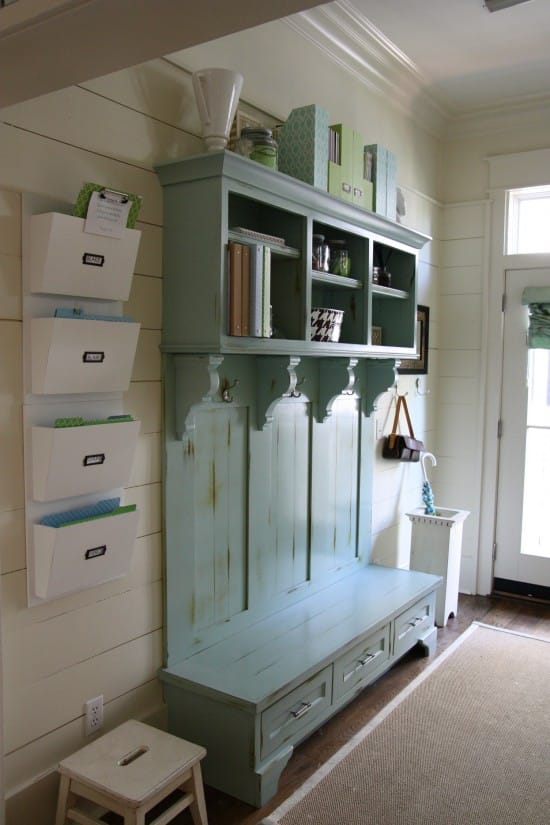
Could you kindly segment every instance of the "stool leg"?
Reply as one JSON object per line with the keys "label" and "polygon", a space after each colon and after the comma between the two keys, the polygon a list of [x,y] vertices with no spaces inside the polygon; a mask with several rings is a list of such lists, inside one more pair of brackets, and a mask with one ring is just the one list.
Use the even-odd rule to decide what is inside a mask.
{"label": "stool leg", "polygon": [[63,774],[60,777],[60,782],[58,794],[58,798],[55,825],[65,825],[66,819],[66,814],[68,807],[68,802],[70,778]]}
{"label": "stool leg", "polygon": [[190,804],[189,808],[194,824],[195,825],[208,825],[207,815],[200,762],[197,762],[192,768],[192,777],[191,782],[194,801]]}

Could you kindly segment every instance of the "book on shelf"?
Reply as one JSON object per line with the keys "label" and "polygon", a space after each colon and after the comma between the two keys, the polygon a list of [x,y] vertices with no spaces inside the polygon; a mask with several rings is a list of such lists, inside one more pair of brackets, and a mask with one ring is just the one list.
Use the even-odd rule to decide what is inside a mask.
{"label": "book on shelf", "polygon": [[271,337],[270,303],[271,251],[269,246],[262,244],[246,244],[230,240],[228,246],[229,252],[228,327],[229,336]]}
{"label": "book on shelf", "polygon": [[229,334],[233,336],[242,336],[242,244],[230,240],[229,245]]}
{"label": "book on shelf", "polygon": [[242,244],[242,287],[241,310],[241,336],[250,336],[250,247],[246,244]]}
{"label": "book on shelf", "polygon": [[259,244],[254,244],[250,249],[250,335],[254,337],[262,337],[262,319],[263,315],[262,310],[263,288],[263,245]]}
{"label": "book on shelf", "polygon": [[263,246],[263,269],[262,292],[262,337],[271,337],[271,305],[270,301],[271,273],[271,249],[267,246]]}

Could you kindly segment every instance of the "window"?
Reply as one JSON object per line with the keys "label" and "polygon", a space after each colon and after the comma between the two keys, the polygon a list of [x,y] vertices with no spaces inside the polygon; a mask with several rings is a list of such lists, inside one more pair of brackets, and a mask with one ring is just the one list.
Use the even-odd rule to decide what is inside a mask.
{"label": "window", "polygon": [[550,253],[550,186],[512,190],[508,194],[508,221],[507,254]]}

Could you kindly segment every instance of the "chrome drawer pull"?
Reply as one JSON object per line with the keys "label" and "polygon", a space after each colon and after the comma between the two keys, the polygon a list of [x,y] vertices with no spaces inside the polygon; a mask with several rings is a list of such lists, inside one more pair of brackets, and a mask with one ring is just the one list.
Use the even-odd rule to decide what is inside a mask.
{"label": "chrome drawer pull", "polygon": [[375,658],[377,654],[368,654],[364,657],[358,659],[358,661],[361,666],[365,666],[368,662]]}
{"label": "chrome drawer pull", "polygon": [[312,706],[310,702],[302,702],[301,707],[295,711],[291,711],[291,715],[296,719],[300,718],[309,712]]}
{"label": "chrome drawer pull", "polygon": [[418,617],[413,620],[414,621],[409,621],[408,624],[412,627],[414,627],[421,623],[424,619],[424,617]]}

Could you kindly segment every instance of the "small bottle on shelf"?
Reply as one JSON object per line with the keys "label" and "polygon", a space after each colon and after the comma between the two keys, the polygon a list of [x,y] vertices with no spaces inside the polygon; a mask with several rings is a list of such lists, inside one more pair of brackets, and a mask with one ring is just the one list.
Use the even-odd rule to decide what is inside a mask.
{"label": "small bottle on shelf", "polygon": [[325,237],[320,234],[314,234],[312,237],[312,269],[316,271],[325,272],[329,272],[329,259],[330,253],[329,246],[325,241]]}
{"label": "small bottle on shelf", "polygon": [[333,274],[343,276],[349,276],[351,272],[351,261],[346,241],[342,240],[329,240],[330,254],[330,260],[329,271]]}
{"label": "small bottle on shelf", "polygon": [[278,145],[273,136],[272,130],[264,127],[246,127],[241,130],[239,139],[236,145],[236,149],[237,153],[256,161],[275,170],[278,170]]}

